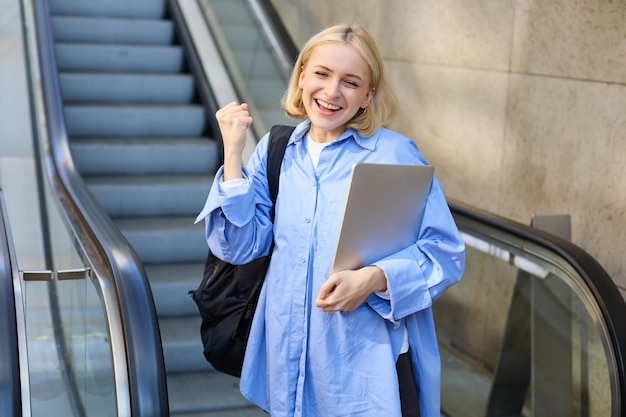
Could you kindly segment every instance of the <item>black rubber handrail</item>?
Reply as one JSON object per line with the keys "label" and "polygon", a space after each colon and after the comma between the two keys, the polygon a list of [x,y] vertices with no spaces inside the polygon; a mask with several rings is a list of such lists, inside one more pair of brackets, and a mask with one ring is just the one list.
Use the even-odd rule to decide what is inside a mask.
{"label": "black rubber handrail", "polygon": [[16,309],[15,298],[13,286],[13,272],[14,266],[11,258],[9,230],[4,209],[3,193],[0,188],[0,336],[0,384],[0,416],[22,416],[20,367],[17,330]]}
{"label": "black rubber handrail", "polygon": [[88,242],[93,252],[83,246],[90,263],[109,271],[118,300],[116,313],[105,311],[106,317],[119,317],[125,345],[131,414],[135,416],[169,416],[169,408],[162,346],[155,307],[146,274],[139,257],[88,189],[75,167],[70,151],[63,113],[50,19],[48,0],[36,0],[34,5],[39,52],[39,58],[49,146],[49,154],[44,156],[50,179],[63,208],[65,216],[84,226],[83,230],[73,226],[73,233],[79,241]]}
{"label": "black rubber handrail", "polygon": [[566,262],[577,272],[592,295],[605,323],[615,357],[616,371],[619,387],[620,404],[623,410],[626,399],[626,368],[625,364],[626,346],[626,328],[623,321],[626,316],[626,304],[619,290],[610,276],[602,266],[586,251],[574,244],[551,234],[451,199],[448,202],[453,215],[457,219],[464,218],[474,221],[482,228],[490,227],[499,231],[532,243],[551,252]]}

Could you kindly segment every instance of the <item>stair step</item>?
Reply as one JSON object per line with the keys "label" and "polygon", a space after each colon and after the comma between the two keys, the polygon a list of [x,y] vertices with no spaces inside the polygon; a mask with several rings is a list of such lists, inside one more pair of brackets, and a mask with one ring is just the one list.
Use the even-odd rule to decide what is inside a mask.
{"label": "stair step", "polygon": [[162,0],[135,0],[131,1],[125,0],[50,0],[50,13],[53,15],[72,15],[99,16],[156,19],[162,18],[165,14],[165,2]]}
{"label": "stair step", "polygon": [[61,92],[64,103],[81,102],[91,103],[154,104],[184,104],[192,101],[194,92],[194,84],[192,76],[187,74],[144,74],[128,73],[124,74],[116,73],[59,73]]}
{"label": "stair step", "polygon": [[[204,261],[200,263],[168,264],[158,265],[145,265],[145,269],[150,283],[157,311],[159,317],[198,316],[199,313],[196,305],[189,295],[188,292],[197,288],[201,282],[204,268]],[[209,248],[205,248],[205,257],[208,250]]]}
{"label": "stair step", "polygon": [[159,323],[166,369],[167,373],[177,373],[199,371],[209,371],[213,370],[212,366],[207,362],[203,355],[203,349],[200,331],[201,319],[198,313],[192,316],[169,318],[163,318],[159,317]]}
{"label": "stair step", "polygon": [[202,208],[214,177],[207,175],[180,175],[176,176],[108,176],[84,177],[85,182],[90,190],[108,214],[113,217],[129,217],[162,215],[167,216],[189,216],[192,220]]}
{"label": "stair step", "polygon": [[194,224],[195,216],[188,217],[161,217],[114,219],[115,223],[145,264],[190,263],[199,263],[205,261],[207,253],[207,245],[204,232],[204,222]]}
{"label": "stair step", "polygon": [[105,136],[128,137],[144,136],[171,137],[200,137],[204,132],[206,120],[205,109],[201,105],[175,106],[156,105],[152,106],[134,106],[118,105],[114,106],[98,105],[65,105],[64,109],[67,131],[70,136]]}
{"label": "stair step", "polygon": [[125,18],[110,18],[75,16],[51,16],[53,34],[55,42],[97,43],[112,44],[162,44],[166,45],[172,43],[174,39],[174,32],[173,23],[168,20]]}
{"label": "stair step", "polygon": [[70,141],[71,150],[75,164],[82,175],[107,174],[113,175],[128,174],[206,174],[215,172],[218,167],[219,150],[216,141],[204,138],[76,138]]}
{"label": "stair step", "polygon": [[238,408],[230,410],[200,411],[196,412],[178,412],[174,414],[170,414],[171,417],[268,417],[269,415],[259,408],[256,407],[252,408],[246,408],[244,409]]}
{"label": "stair step", "polygon": [[124,72],[171,73],[183,71],[183,52],[181,47],[175,46],[95,44],[67,43],[56,43],[55,48],[58,70],[61,72],[65,71]]}
{"label": "stair step", "polygon": [[[168,393],[171,415],[179,416],[184,413],[194,416],[227,416],[229,412],[233,412],[232,416],[268,417],[264,412],[247,401],[241,394],[239,390],[239,380],[234,377],[213,371],[184,374],[176,374],[168,375]],[[201,412],[215,412],[215,414],[205,414]],[[248,411],[253,412],[248,415]]]}

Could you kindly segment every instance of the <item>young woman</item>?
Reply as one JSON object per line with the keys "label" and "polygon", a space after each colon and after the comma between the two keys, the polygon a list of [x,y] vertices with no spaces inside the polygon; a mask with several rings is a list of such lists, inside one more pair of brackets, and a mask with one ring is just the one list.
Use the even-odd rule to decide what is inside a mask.
{"label": "young woman", "polygon": [[[413,141],[386,128],[397,104],[386,79],[382,59],[373,38],[360,26],[337,25],[320,32],[308,41],[295,64],[283,105],[288,115],[301,120],[289,141],[282,165],[274,222],[269,221],[270,201],[266,173],[268,137],[262,138],[246,167],[242,167],[242,153],[251,119],[246,104],[231,103],[216,112],[224,143],[224,166],[219,170],[198,220],[205,219],[208,245],[215,255],[231,263],[245,263],[268,253],[273,240],[274,249],[253,322],[239,385],[244,396],[274,416],[352,416],[391,417],[405,415],[440,416],[440,362],[431,307],[433,300],[461,277],[464,265],[464,248],[437,178],[433,180],[419,236],[415,244],[360,269],[329,273],[352,165],[357,162],[408,164],[428,164]],[[412,398],[419,398],[419,411],[410,405]]]}

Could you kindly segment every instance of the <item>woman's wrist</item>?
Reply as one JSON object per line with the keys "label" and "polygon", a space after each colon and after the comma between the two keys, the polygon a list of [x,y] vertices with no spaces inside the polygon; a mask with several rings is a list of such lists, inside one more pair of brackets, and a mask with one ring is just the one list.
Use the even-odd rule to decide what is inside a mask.
{"label": "woman's wrist", "polygon": [[373,270],[372,279],[372,283],[374,290],[373,292],[387,292],[387,280],[386,276],[384,272],[380,267],[374,265],[369,267]]}
{"label": "woman's wrist", "polygon": [[226,181],[230,180],[235,179],[243,178],[242,165],[242,159],[240,155],[236,156],[229,157],[225,156],[224,163],[223,180]]}

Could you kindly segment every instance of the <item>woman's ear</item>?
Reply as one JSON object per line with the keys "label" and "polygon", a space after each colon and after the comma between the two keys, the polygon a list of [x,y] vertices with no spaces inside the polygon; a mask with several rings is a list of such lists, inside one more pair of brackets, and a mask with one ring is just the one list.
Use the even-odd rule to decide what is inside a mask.
{"label": "woman's ear", "polygon": [[298,79],[298,86],[301,90],[302,89],[302,85],[304,76],[304,66],[303,64],[300,68],[300,71]]}
{"label": "woman's ear", "polygon": [[366,98],[366,100],[362,106],[360,107],[364,109],[370,104],[370,103],[374,96],[375,92],[375,88],[374,87],[367,93]]}

